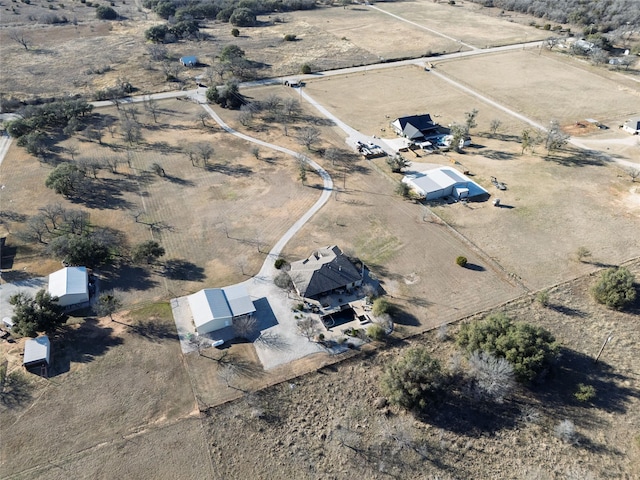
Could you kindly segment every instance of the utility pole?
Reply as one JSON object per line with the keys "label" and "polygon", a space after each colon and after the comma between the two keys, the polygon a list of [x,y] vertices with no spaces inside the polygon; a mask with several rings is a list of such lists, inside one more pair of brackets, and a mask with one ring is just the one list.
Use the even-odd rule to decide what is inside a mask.
{"label": "utility pole", "polygon": [[613,332],[610,332],[610,333],[608,336],[604,341],[599,352],[594,361],[594,364],[597,363],[603,351],[606,346],[612,339],[613,338],[611,334]]}

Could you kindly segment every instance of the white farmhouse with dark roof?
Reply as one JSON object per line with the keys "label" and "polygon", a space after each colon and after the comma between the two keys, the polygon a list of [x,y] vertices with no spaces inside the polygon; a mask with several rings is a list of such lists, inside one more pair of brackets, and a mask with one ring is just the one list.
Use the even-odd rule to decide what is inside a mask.
{"label": "white farmhouse with dark roof", "polygon": [[417,140],[425,138],[425,136],[433,135],[437,133],[438,125],[434,122],[429,114],[424,114],[396,118],[391,124],[397,134],[410,140]]}
{"label": "white farmhouse with dark roof", "polygon": [[306,298],[317,299],[322,296],[330,294],[340,289],[349,290],[362,284],[363,274],[336,245],[319,249],[306,259],[291,263],[289,274],[296,290],[299,295]]}
{"label": "white farmhouse with dark roof", "polygon": [[57,303],[61,306],[68,306],[83,303],[89,301],[89,296],[88,273],[86,267],[66,267],[49,275],[48,292],[53,296],[58,297]]}

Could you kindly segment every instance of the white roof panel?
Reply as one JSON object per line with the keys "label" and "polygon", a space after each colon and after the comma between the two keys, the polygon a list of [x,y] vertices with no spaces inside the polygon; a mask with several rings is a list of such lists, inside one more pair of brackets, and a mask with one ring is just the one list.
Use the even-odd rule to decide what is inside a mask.
{"label": "white roof panel", "polygon": [[25,365],[45,360],[48,365],[50,359],[50,342],[47,336],[41,336],[34,339],[30,339],[25,342],[23,362]]}
{"label": "white roof panel", "polygon": [[255,307],[244,285],[240,284],[223,288],[223,290],[232,314],[234,317],[244,315],[255,312]]}
{"label": "white roof panel", "polygon": [[64,295],[75,294],[83,294],[88,292],[88,275],[86,267],[66,267],[49,275],[49,282],[48,291],[52,296],[63,297]]}

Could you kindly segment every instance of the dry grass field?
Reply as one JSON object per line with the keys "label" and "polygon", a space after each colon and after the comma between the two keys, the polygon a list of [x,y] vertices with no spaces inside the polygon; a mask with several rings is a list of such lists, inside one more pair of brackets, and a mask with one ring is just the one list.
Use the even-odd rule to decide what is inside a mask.
{"label": "dry grass field", "polygon": [[[498,18],[492,9],[480,9],[471,3],[452,7],[425,1],[382,4],[378,6],[416,24],[412,24],[364,6],[338,7],[321,7],[314,10],[259,17],[260,26],[243,28],[239,37],[232,37],[230,24],[204,21],[200,29],[208,37],[201,41],[185,41],[166,45],[170,62],[177,62],[182,55],[197,55],[203,65],[211,64],[224,45],[235,43],[247,52],[247,58],[256,64],[259,78],[296,74],[305,62],[317,70],[334,69],[398,58],[459,51],[461,45],[446,36],[451,36],[478,47],[545,38],[548,32],[517,23],[512,19]],[[161,63],[150,59],[143,31],[161,21],[154,14],[143,9],[131,1],[114,7],[124,18],[117,21],[96,21],[94,8],[76,1],[53,3],[34,0],[29,5],[17,2],[10,5],[7,0],[4,11],[17,10],[2,16],[0,32],[0,56],[3,60],[2,95],[22,98],[76,94],[91,96],[99,90],[116,85],[118,79],[127,79],[141,94],[194,86],[194,79],[204,68],[184,69],[179,74],[182,83],[166,82]],[[50,25],[32,20],[50,14],[68,17],[68,24]],[[30,43],[29,51],[10,39],[10,31],[19,30]],[[294,42],[284,42],[285,34],[295,34],[299,39]],[[430,30],[442,32],[444,37]]]}
{"label": "dry grass field", "polygon": [[[589,118],[594,118],[615,128],[629,116],[640,112],[640,96],[637,83],[632,76],[619,75],[601,68],[594,68],[586,62],[558,53],[540,55],[535,49],[438,63],[436,68],[442,73],[492,99],[545,125],[551,120],[556,120],[563,124],[570,124]],[[472,77],[468,72],[475,72]]]}
{"label": "dry grass field", "polygon": [[2,426],[2,448],[0,452],[0,462],[3,478],[29,479],[42,478],[149,478],[203,478],[212,475],[198,418],[198,411],[167,303],[149,306],[119,317],[113,322],[88,318],[77,324],[67,326],[52,339],[53,362],[48,379],[23,373],[20,365],[21,343],[0,345],[3,355],[9,363],[9,373],[17,377],[14,388],[3,391],[0,418]]}
{"label": "dry grass field", "polygon": [[[258,161],[252,154],[250,145],[224,132],[210,119],[204,128],[197,116],[202,108],[188,101],[168,100],[159,104],[161,108],[157,123],[138,106],[143,124],[143,143],[130,149],[131,167],[127,162],[128,153],[116,131],[113,137],[106,131],[102,146],[75,136],[58,145],[60,157],[70,159],[65,149],[71,144],[78,147],[77,160],[115,158],[121,161],[115,174],[105,170],[99,171],[91,197],[84,200],[67,200],[45,187],[44,182],[53,167],[39,162],[14,145],[0,168],[1,182],[5,185],[2,202],[13,211],[27,216],[36,214],[39,207],[58,202],[68,208],[82,208],[90,213],[92,224],[114,228],[124,234],[130,246],[155,237],[167,250],[163,260],[177,262],[183,266],[171,275],[162,275],[162,270],[135,267],[104,271],[106,286],[123,290],[126,304],[186,294],[207,286],[230,284],[258,271],[267,250],[315,201],[319,193],[314,187],[319,180],[311,177],[306,187],[299,182],[294,159],[264,149]],[[42,248],[35,245],[20,247],[12,270],[24,270],[43,276],[58,267],[41,261]],[[207,168],[194,167],[181,149],[204,143],[212,145],[214,151]],[[5,222],[6,233],[14,233],[24,227],[20,222]],[[163,178],[150,172],[151,163],[159,163],[167,173]],[[99,115],[117,117],[115,108],[99,110]],[[21,243],[10,234],[6,244]],[[133,217],[140,212],[137,223]]]}
{"label": "dry grass field", "polygon": [[[506,15],[502,16],[499,9],[486,8],[470,2],[458,2],[454,5],[450,5],[446,2],[435,2],[428,0],[420,0],[405,2],[385,2],[376,4],[376,7],[415,23],[466,43],[478,48],[484,48],[545,39],[549,36],[549,32],[541,29],[532,28],[528,24],[537,19],[523,15],[510,12]],[[439,52],[434,48],[432,52]]]}
{"label": "dry grass field", "polygon": [[[398,116],[429,112],[442,125],[464,120],[465,111],[479,109],[478,125],[472,132],[474,145],[463,154],[422,155],[414,161],[468,169],[476,181],[502,200],[502,209],[486,203],[422,205],[402,200],[394,191],[401,176],[391,173],[382,158],[368,162],[350,153],[335,165],[321,156],[326,147],[346,148],[343,133],[306,104],[286,134],[279,122],[257,120],[242,126],[238,112],[215,109],[231,126],[254,137],[303,152],[294,135],[302,126],[315,125],[322,138],[307,154],[331,172],[337,190],[320,212],[287,244],[282,254],[290,261],[303,258],[318,247],[334,244],[364,261],[378,278],[394,308],[395,332],[388,345],[373,344],[340,358],[321,353],[264,373],[252,345],[242,342],[185,356],[181,353],[167,300],[202,288],[237,283],[258,271],[270,247],[317,200],[323,183],[313,173],[302,186],[294,159],[261,147],[256,159],[251,145],[198,118],[202,107],[188,101],[162,100],[157,121],[138,103],[143,142],[127,149],[119,130],[115,106],[95,112],[116,122],[115,134],[105,133],[101,145],[79,134],[56,145],[49,163],[40,163],[14,144],[0,167],[2,210],[29,217],[49,202],[89,210],[92,224],[115,228],[132,244],[154,238],[166,248],[166,256],[154,267],[125,266],[100,270],[102,288],[119,288],[129,312],[110,320],[77,317],[53,337],[54,362],[49,380],[24,374],[20,366],[23,341],[0,344],[0,350],[14,382],[2,391],[0,468],[3,478],[278,478],[436,478],[549,479],[632,478],[640,468],[638,302],[627,313],[613,312],[593,303],[588,292],[597,268],[629,261],[633,273],[640,276],[640,190],[613,163],[571,147],[548,157],[542,149],[521,156],[518,138],[526,124],[417,67],[402,67],[308,81],[305,90],[347,124],[366,134],[394,137],[388,123]],[[527,17],[506,19],[469,3],[454,6],[426,1],[382,3],[377,7],[427,27],[423,29],[362,5],[283,14],[283,24],[263,16],[264,27],[245,28],[233,39],[229,24],[204,24],[209,40],[168,45],[171,58],[193,53],[209,64],[225,43],[239,44],[265,77],[296,73],[303,62],[321,70],[433,52],[458,50],[461,46],[427,30],[433,29],[480,47],[544,38],[547,32],[524,26]],[[423,422],[382,403],[378,386],[382,369],[409,345],[422,344],[446,364],[454,353],[455,322],[464,318],[472,321],[495,309],[551,329],[565,349],[547,385],[518,393],[496,411],[440,404]],[[78,26],[21,26],[27,17],[50,9],[34,1],[0,23],[24,28],[34,43],[31,52],[8,40],[8,28],[0,29],[3,94],[22,96],[90,93],[126,77],[141,93],[180,88],[165,81],[159,63],[149,60],[143,30],[158,22],[129,0],[116,8],[128,17],[120,22],[95,22],[90,9],[75,1],[63,9],[77,14]],[[564,126],[592,117],[615,127],[622,117],[640,110],[636,84],[624,77],[553,53],[525,50],[436,63],[435,69],[489,98],[542,123],[557,118]],[[116,173],[101,169],[90,196],[72,202],[43,186],[55,162],[67,159],[75,146],[77,160],[120,158]],[[37,245],[25,245],[14,238],[23,222],[3,220],[0,234],[19,249],[6,278],[46,275],[60,266]],[[627,160],[640,161],[640,148],[616,143],[617,130],[584,135]],[[240,361],[244,373],[227,386],[215,358],[227,352]],[[568,446],[553,436],[554,425],[565,418],[576,423],[580,443]],[[182,149],[206,142],[215,149],[208,166],[194,166]],[[279,86],[242,90],[250,99],[261,100],[273,94],[297,99],[296,90]],[[580,404],[573,399],[578,383],[594,384],[598,393],[592,403]],[[533,300],[536,290],[549,288],[550,307],[546,309]],[[614,336],[597,366],[591,360],[608,334]],[[448,341],[425,331],[449,322]],[[576,261],[575,251],[583,245],[594,254],[584,262]],[[182,85],[191,86],[196,69],[181,71]],[[491,175],[508,184],[504,193],[491,186]],[[487,134],[492,119],[502,120],[497,136]],[[458,254],[469,258],[469,269],[454,264]],[[152,173],[153,162],[165,169],[164,177]],[[297,42],[283,42],[284,34],[297,34]],[[77,52],[107,52],[101,57]]]}
{"label": "dry grass field", "polygon": [[[506,206],[497,210],[488,202],[464,206],[459,204],[437,207],[434,211],[508,272],[523,280],[528,288],[535,290],[589,271],[594,265],[577,263],[573,254],[580,245],[592,249],[595,265],[615,264],[640,254],[638,239],[638,191],[619,167],[595,155],[574,148],[548,157],[542,146],[534,155],[520,155],[519,137],[526,124],[458,89],[417,67],[405,67],[401,69],[375,71],[308,82],[307,92],[348,124],[366,134],[394,137],[388,123],[398,116],[430,112],[437,122],[446,125],[454,121],[463,122],[465,110],[479,109],[478,127],[472,131],[475,145],[464,154],[428,155],[414,161],[442,164],[458,163],[461,169],[472,171],[475,179]],[[441,62],[435,68],[447,75],[452,71],[457,80],[484,95],[514,110],[539,120],[555,118],[565,122],[592,117],[609,120],[613,128],[626,112],[640,110],[640,100],[616,74],[601,76],[570,62],[570,68],[560,68],[556,56],[539,56],[527,50],[488,56],[479,59]],[[589,91],[590,98],[607,98],[602,102],[590,101],[580,88],[576,94],[551,90],[543,97],[541,81],[536,91],[517,87],[516,65],[526,66],[529,59],[536,63],[536,79],[546,75],[546,83],[566,85],[577,84]],[[494,89],[485,75],[471,75],[482,63],[495,58],[504,65],[512,62],[514,69],[493,72],[495,81],[503,81],[503,90]],[[499,192],[489,183],[492,175],[508,184],[507,192]],[[503,125],[494,139],[489,133],[489,123],[494,119],[500,119]],[[628,160],[639,161],[640,153],[632,146],[627,148]],[[397,87],[403,82],[413,85],[412,91]],[[416,99],[414,90],[422,93]],[[617,231],[612,239],[610,231]]]}
{"label": "dry grass field", "polygon": [[[324,478],[347,479],[356,476],[367,478],[481,479],[599,479],[604,478],[635,479],[640,468],[640,419],[638,307],[629,313],[613,312],[595,304],[587,292],[595,277],[586,276],[550,290],[550,308],[544,308],[528,295],[499,309],[513,318],[530,321],[549,329],[563,346],[562,357],[544,386],[520,390],[502,406],[484,409],[478,405],[435,403],[422,421],[382,402],[379,384],[382,369],[411,345],[423,345],[446,365],[457,354],[452,340],[457,328],[449,328],[445,342],[434,332],[388,348],[369,353],[219,407],[204,421],[215,470],[224,478]],[[564,443],[554,436],[554,427],[565,418],[574,422],[578,436],[577,445]],[[597,393],[592,402],[580,403],[573,397],[579,383],[593,385]],[[596,365],[592,360],[609,334],[613,337]],[[631,268],[637,276],[640,272],[637,261]]]}

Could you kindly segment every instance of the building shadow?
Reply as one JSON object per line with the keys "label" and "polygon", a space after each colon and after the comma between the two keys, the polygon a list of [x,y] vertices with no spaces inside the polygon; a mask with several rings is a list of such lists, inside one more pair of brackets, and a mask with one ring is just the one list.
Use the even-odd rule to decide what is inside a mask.
{"label": "building shadow", "polygon": [[108,352],[112,348],[123,343],[121,338],[113,336],[113,328],[100,326],[96,318],[88,317],[79,327],[73,326],[67,326],[61,329],[54,335],[50,335],[51,343],[51,353],[52,361],[48,373],[50,377],[59,375],[69,371],[72,363],[88,363]]}

